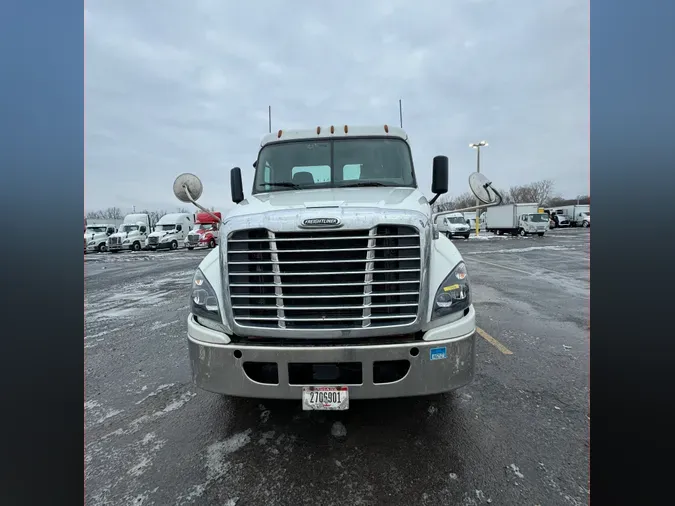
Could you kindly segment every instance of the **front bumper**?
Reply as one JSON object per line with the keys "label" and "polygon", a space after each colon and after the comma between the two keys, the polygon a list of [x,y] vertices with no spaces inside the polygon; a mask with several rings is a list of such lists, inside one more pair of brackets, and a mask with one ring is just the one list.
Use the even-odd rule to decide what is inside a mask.
{"label": "front bumper", "polygon": [[116,251],[129,250],[132,248],[132,244],[108,244],[108,246],[107,247],[109,251]]}
{"label": "front bumper", "polygon": [[163,243],[159,242],[161,243],[153,244],[148,244],[146,245],[146,249],[151,250],[155,250],[170,249],[171,247],[171,242],[167,242]]}
{"label": "front bumper", "polygon": [[[226,344],[216,344],[209,342],[219,338],[227,339],[225,335],[204,327],[195,321],[192,314],[188,318],[188,342],[193,380],[197,386],[207,391],[234,396],[258,398],[301,399],[303,385],[316,385],[317,383],[291,383],[289,376],[289,363],[321,364],[350,362],[361,364],[362,380],[357,384],[349,384],[350,399],[387,398],[426,395],[451,391],[472,382],[475,365],[475,312],[472,306],[469,314],[457,321],[432,329],[425,334],[426,341],[410,341],[398,344],[328,346],[314,345],[291,345],[281,346]],[[374,379],[374,362],[409,360],[410,367],[402,378],[388,383],[376,383]],[[275,384],[261,383],[252,379],[244,369],[244,362],[273,363],[277,365],[278,380]],[[432,353],[436,357],[444,350],[445,358],[431,360]]]}

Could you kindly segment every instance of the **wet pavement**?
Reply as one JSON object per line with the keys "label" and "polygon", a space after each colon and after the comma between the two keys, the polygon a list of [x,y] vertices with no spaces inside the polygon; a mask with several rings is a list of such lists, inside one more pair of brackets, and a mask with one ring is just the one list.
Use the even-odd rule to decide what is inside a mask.
{"label": "wet pavement", "polygon": [[477,369],[474,383],[453,393],[433,397],[376,401],[351,401],[349,411],[332,413],[303,412],[299,401],[271,401],[228,398],[199,390],[191,383],[186,343],[187,291],[194,270],[207,251],[146,252],[86,255],[86,321],[85,358],[86,380],[86,504],[182,505],[187,504],[252,505],[464,504],[581,505],[589,501],[589,230],[554,230],[542,238],[496,237],[488,234],[454,241],[469,267],[480,335],[477,339]]}

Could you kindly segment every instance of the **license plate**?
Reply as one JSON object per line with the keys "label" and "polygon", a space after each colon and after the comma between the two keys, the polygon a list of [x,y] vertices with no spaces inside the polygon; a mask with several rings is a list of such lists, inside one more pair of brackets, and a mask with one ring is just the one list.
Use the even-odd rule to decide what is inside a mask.
{"label": "license plate", "polygon": [[309,386],[303,387],[302,400],[303,410],[347,410],[349,407],[349,392],[347,387],[325,386]]}

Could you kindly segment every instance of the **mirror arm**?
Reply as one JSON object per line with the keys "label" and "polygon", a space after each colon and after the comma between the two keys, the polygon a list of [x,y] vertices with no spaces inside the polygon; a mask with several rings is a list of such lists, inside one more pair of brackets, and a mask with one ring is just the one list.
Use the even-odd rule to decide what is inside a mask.
{"label": "mirror arm", "polygon": [[433,198],[429,201],[429,205],[433,205],[440,196],[442,194],[435,194]]}
{"label": "mirror arm", "polygon": [[197,207],[204,212],[208,214],[220,223],[222,220],[217,216],[210,211],[199,204],[193,198],[189,191],[188,187],[184,183],[183,188],[190,201]]}
{"label": "mirror arm", "polygon": [[[455,209],[447,211],[443,211],[438,213],[434,213],[432,218],[435,223],[436,218],[442,215],[450,214],[458,212],[463,212],[481,209],[500,205],[503,201],[503,197],[496,189],[492,188],[498,198],[497,202],[486,204],[459,209]],[[485,188],[492,185],[489,183],[485,185]]]}

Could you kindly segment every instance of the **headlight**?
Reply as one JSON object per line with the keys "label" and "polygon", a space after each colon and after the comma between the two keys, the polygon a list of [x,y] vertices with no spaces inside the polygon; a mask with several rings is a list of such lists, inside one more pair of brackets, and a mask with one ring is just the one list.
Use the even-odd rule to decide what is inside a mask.
{"label": "headlight", "polygon": [[445,279],[437,291],[434,300],[434,306],[432,315],[432,319],[437,318],[460,311],[464,310],[469,307],[471,300],[469,284],[468,273],[464,262],[460,262]]}
{"label": "headlight", "polygon": [[199,317],[212,320],[221,323],[222,321],[219,311],[218,302],[215,292],[199,268],[197,269],[193,278],[190,299],[190,307],[193,314]]}

